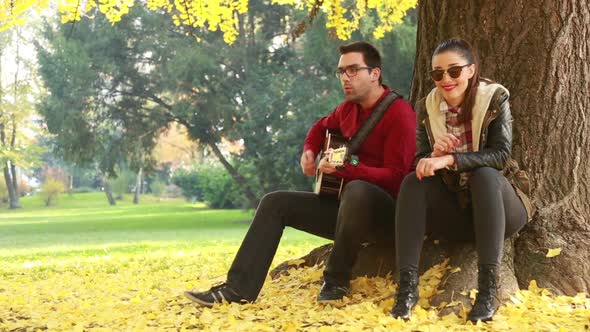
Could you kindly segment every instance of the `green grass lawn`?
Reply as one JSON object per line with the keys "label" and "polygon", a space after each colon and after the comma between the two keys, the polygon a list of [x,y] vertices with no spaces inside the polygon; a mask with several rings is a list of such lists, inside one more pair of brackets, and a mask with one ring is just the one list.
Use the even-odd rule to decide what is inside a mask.
{"label": "green grass lawn", "polygon": [[[33,261],[44,263],[57,260],[62,261],[70,258],[93,257],[108,254],[132,254],[138,252],[165,250],[195,250],[201,247],[214,246],[237,247],[241,241],[253,216],[253,211],[235,210],[211,210],[201,203],[188,203],[182,200],[161,200],[148,195],[141,197],[140,204],[132,204],[132,195],[126,196],[114,206],[109,206],[103,193],[82,193],[84,194],[62,195],[55,206],[45,207],[39,197],[26,197],[21,199],[22,209],[14,210],[0,209],[0,260],[5,268]],[[288,228],[284,234],[282,242],[286,248],[301,245],[307,246],[325,244],[325,240]]]}

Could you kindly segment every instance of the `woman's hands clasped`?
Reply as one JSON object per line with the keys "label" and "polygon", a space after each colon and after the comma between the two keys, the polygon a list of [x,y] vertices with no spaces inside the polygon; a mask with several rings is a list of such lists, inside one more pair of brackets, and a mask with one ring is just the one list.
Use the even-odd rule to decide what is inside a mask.
{"label": "woman's hands clasped", "polygon": [[448,154],[454,152],[456,147],[460,144],[460,140],[451,133],[445,133],[444,135],[436,139],[431,157],[440,157]]}
{"label": "woman's hands clasped", "polygon": [[454,164],[454,159],[452,155],[444,155],[446,156],[438,157],[424,158],[420,159],[416,167],[416,174],[417,178],[421,180],[422,178],[427,177],[434,176],[436,171],[445,168]]}
{"label": "woman's hands clasped", "polygon": [[459,139],[452,134],[446,133],[437,139],[433,147],[433,152],[431,153],[431,157],[420,159],[416,167],[416,177],[421,180],[422,178],[427,177],[434,176],[436,171],[453,165],[455,161],[453,156],[450,153],[454,152],[456,148],[460,143]]}

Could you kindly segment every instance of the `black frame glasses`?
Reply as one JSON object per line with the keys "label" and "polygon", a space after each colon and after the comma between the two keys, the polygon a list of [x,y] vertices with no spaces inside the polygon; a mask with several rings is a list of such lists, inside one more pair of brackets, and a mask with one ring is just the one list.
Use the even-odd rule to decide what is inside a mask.
{"label": "black frame glasses", "polygon": [[433,81],[439,81],[443,79],[445,71],[446,72],[447,72],[451,78],[455,79],[459,77],[461,74],[463,68],[472,65],[470,62],[469,64],[463,65],[452,66],[448,68],[445,70],[441,69],[437,69],[430,71],[430,75]]}
{"label": "black frame glasses", "polygon": [[361,69],[362,70],[366,69],[370,71],[370,70],[374,69],[374,67],[364,66],[366,67],[351,66],[343,69],[342,68],[338,68],[335,72],[335,74],[336,78],[340,79],[344,73],[349,78],[355,77],[358,73]]}

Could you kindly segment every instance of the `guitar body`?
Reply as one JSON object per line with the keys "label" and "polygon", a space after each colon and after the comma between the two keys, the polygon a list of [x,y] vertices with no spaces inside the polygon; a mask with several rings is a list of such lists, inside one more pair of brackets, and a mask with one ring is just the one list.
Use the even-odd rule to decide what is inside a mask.
{"label": "guitar body", "polygon": [[[333,174],[326,174],[316,169],[316,173],[314,189],[315,193],[321,196],[333,197],[339,199],[344,183],[343,179]],[[337,155],[342,157],[346,154],[344,149],[344,153],[340,153],[345,145],[349,140],[336,131],[330,129],[326,131],[326,137],[324,143],[324,147],[322,151],[318,156],[318,162],[326,154],[328,149],[339,149]],[[333,161],[329,159],[333,164],[342,164],[345,160],[335,160]]]}

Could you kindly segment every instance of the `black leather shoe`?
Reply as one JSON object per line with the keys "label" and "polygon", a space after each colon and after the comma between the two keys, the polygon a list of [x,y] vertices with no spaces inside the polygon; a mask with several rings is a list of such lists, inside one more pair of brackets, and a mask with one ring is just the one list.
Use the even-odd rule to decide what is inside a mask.
{"label": "black leather shoe", "polygon": [[343,286],[339,286],[331,284],[324,282],[324,283],[318,295],[317,300],[318,303],[324,303],[341,300],[343,297],[348,295],[350,291],[350,287]]}
{"label": "black leather shoe", "polygon": [[418,273],[417,269],[409,268],[400,271],[400,278],[398,290],[395,303],[390,313],[395,318],[402,318],[404,321],[409,319],[413,308],[416,304],[419,298],[418,285]]}
{"label": "black leather shoe", "polygon": [[483,322],[490,321],[498,308],[499,302],[497,298],[497,267],[492,265],[480,265],[478,275],[478,292],[473,306],[467,317],[468,320],[475,323],[479,320]]}
{"label": "black leather shoe", "polygon": [[212,307],[214,304],[226,302],[227,303],[239,303],[241,304],[249,302],[242,297],[228,285],[225,283],[212,287],[209,291],[199,292],[187,291],[183,294],[190,300],[204,306],[208,307]]}

